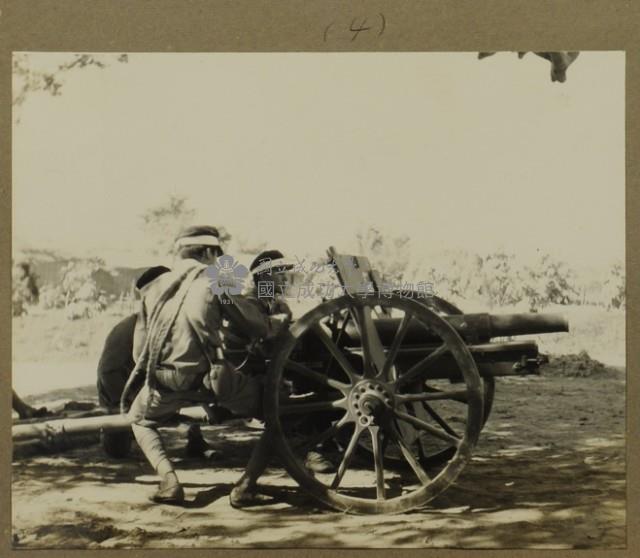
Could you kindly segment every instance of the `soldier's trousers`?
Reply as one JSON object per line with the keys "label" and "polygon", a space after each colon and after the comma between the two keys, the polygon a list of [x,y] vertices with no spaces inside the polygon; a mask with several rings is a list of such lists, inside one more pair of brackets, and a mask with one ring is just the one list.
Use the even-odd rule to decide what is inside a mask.
{"label": "soldier's trousers", "polygon": [[[128,415],[131,421],[134,435],[141,449],[154,469],[161,475],[172,469],[167,457],[157,428],[161,423],[166,421],[182,408],[206,401],[207,393],[200,391],[173,391],[161,385],[156,388],[145,383],[131,405]],[[212,396],[210,400],[225,408],[241,416],[256,416],[260,413],[262,396],[262,378],[248,376],[227,365],[216,370],[210,375]],[[166,384],[171,376],[158,371],[157,378],[165,380]]]}

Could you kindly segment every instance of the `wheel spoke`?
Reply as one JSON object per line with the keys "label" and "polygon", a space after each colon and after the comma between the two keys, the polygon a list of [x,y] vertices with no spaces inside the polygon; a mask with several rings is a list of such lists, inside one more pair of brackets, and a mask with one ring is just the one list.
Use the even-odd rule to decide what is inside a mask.
{"label": "wheel spoke", "polygon": [[[350,312],[346,311],[344,317],[343,322],[336,338],[336,344],[338,343],[346,332],[346,328],[350,320],[352,320],[352,316]],[[327,362],[325,368],[325,374],[328,374],[331,366],[332,361],[334,360],[333,355]]]}
{"label": "wheel spoke", "polygon": [[381,450],[383,457],[386,453],[390,437],[387,435],[383,437],[381,445]]}
{"label": "wheel spoke", "polygon": [[346,415],[339,421],[333,423],[332,426],[322,432],[317,434],[294,447],[294,451],[304,453],[327,441],[337,434],[341,428],[348,423],[344,419],[348,416]]}
{"label": "wheel spoke", "polygon": [[460,435],[448,424],[446,420],[442,417],[427,403],[423,402],[423,406],[429,415],[447,432],[456,438],[460,438]]}
{"label": "wheel spoke", "polygon": [[291,403],[294,399],[288,399],[289,403],[281,406],[280,409],[280,413],[284,415],[287,414],[295,414],[308,413],[322,411],[329,411],[339,409],[343,409],[346,401],[345,399],[338,399],[331,401],[319,401],[311,402]]}
{"label": "wheel spoke", "polygon": [[[376,374],[372,374],[373,364],[372,359],[373,353],[373,349],[371,341],[370,331],[368,327],[365,310],[371,312],[367,305],[357,305],[353,307],[353,312],[355,316],[355,322],[359,330],[362,347],[363,367],[363,373],[364,377],[370,377]],[[368,318],[371,318],[370,313]]]}
{"label": "wheel spoke", "polygon": [[314,324],[313,330],[349,378],[352,384],[357,381],[358,376],[357,374],[347,359],[345,355],[322,328],[319,324]]}
{"label": "wheel spoke", "polygon": [[[401,434],[394,428],[391,431],[393,439],[398,446],[406,460],[422,484],[424,485],[428,484],[431,480],[402,438]],[[419,439],[416,443],[420,444]]]}
{"label": "wheel spoke", "polygon": [[427,457],[421,440],[418,436],[418,439],[416,440],[418,452],[418,461],[424,471],[426,469],[425,464]]}
{"label": "wheel spoke", "polygon": [[398,351],[405,336],[413,316],[410,312],[405,313],[405,314],[389,349],[383,369],[381,373],[381,377],[386,380],[396,358]]}
{"label": "wheel spoke", "polygon": [[383,500],[387,497],[385,495],[384,474],[384,456],[380,442],[381,432],[378,426],[370,426],[369,429],[371,435],[376,477],[376,491],[378,500]]}
{"label": "wheel spoke", "polygon": [[354,432],[345,451],[344,455],[339,465],[331,486],[333,490],[338,488],[354,454],[357,443],[363,430],[356,423]]}
{"label": "wheel spoke", "polygon": [[338,381],[323,375],[315,371],[300,363],[291,360],[287,360],[284,367],[296,372],[302,376],[317,383],[336,389],[344,393],[348,390],[349,385]]}
{"label": "wheel spoke", "polygon": [[411,415],[394,409],[394,415],[399,419],[411,424],[421,430],[428,432],[433,436],[449,443],[455,446],[459,444],[460,439],[431,425],[420,419]]}
{"label": "wheel spoke", "polygon": [[397,384],[400,385],[411,383],[419,378],[428,368],[432,364],[440,357],[449,350],[445,342],[443,344],[412,367],[404,374],[402,374],[398,380]]}
{"label": "wheel spoke", "polygon": [[422,401],[453,400],[464,403],[468,403],[468,394],[467,390],[451,390],[449,391],[434,391],[425,393],[407,394],[399,394],[395,395],[395,399],[400,403],[404,403]]}

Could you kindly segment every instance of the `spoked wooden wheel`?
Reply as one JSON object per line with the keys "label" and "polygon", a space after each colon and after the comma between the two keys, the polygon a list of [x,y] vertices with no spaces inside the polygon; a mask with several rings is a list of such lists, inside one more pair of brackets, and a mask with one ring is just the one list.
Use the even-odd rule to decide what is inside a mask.
{"label": "spoked wooden wheel", "polygon": [[[444,316],[451,315],[462,315],[463,311],[460,308],[448,301],[435,295],[424,297],[424,294],[414,290],[406,291],[394,291],[400,296],[412,299],[432,309],[437,313]],[[495,395],[495,380],[493,376],[483,376],[481,379],[483,388],[484,400],[484,405],[483,428],[490,415]]]}
{"label": "spoked wooden wheel", "polygon": [[[416,401],[410,403],[410,412],[419,418],[429,421],[440,421],[440,425],[459,424],[466,420],[466,401],[458,400],[449,401],[448,400]],[[400,423],[400,431],[404,440],[409,445],[420,443],[418,447],[421,463],[428,467],[432,467],[448,459],[455,451],[455,446],[447,443],[442,440],[435,440],[425,435],[409,423]],[[413,290],[397,290],[393,293],[403,298],[408,298],[426,306],[441,316],[462,315],[463,311],[451,303],[435,295],[427,296],[423,293]],[[481,382],[483,394],[483,415],[482,428],[490,415],[495,392],[495,382],[493,376],[481,377]],[[446,391],[451,388],[451,382],[446,379],[428,379],[421,385],[415,386],[415,391],[419,393],[424,391],[437,392]],[[409,467],[402,453],[396,445],[387,445],[385,449],[385,457],[390,467]],[[366,437],[361,437],[358,445],[361,450],[372,453],[371,440]],[[396,369],[400,370],[400,365],[396,364]]]}
{"label": "spoked wooden wheel", "polygon": [[[293,324],[271,364],[265,392],[265,411],[268,427],[273,429],[278,451],[288,472],[305,489],[320,501],[334,508],[355,513],[388,513],[401,512],[422,505],[444,491],[457,477],[468,462],[481,430],[483,415],[483,392],[476,364],[460,336],[441,316],[415,301],[395,296],[376,294],[361,298],[353,294],[323,303]],[[407,370],[397,370],[394,364],[408,329],[417,325],[427,332],[432,342],[429,350]],[[452,426],[437,414],[426,421],[411,411],[414,402],[440,402],[463,402],[465,410],[464,424]],[[339,345],[332,338],[326,323],[337,315],[351,316],[360,332],[361,347],[350,349]],[[308,450],[328,441],[334,445],[337,471],[329,474],[312,473],[304,465],[304,458]],[[415,389],[431,377],[437,377],[438,362],[447,358],[458,370],[464,382],[442,390]],[[387,346],[382,346],[372,318],[376,307],[384,307],[400,318],[394,337]],[[429,467],[426,439],[442,442],[453,448],[450,456],[435,468]],[[407,471],[392,470],[385,465],[387,446],[395,446],[409,466]],[[369,437],[372,450],[368,460],[356,455],[356,448],[363,437]],[[299,348],[305,344],[320,347],[325,354],[306,355]],[[402,431],[406,424],[420,433],[414,440],[406,441]],[[293,385],[293,393],[285,393]]]}

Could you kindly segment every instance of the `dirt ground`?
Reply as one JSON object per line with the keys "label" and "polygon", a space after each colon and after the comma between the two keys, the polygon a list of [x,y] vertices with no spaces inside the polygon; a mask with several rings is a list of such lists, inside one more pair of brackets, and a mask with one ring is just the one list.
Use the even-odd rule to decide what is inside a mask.
{"label": "dirt ground", "polygon": [[96,445],[73,449],[58,455],[14,458],[12,500],[14,544],[17,548],[234,547],[399,547],[528,548],[621,548],[625,546],[625,450],[624,373],[612,373],[583,378],[560,375],[498,379],[495,406],[470,463],[453,486],[422,509],[399,515],[377,516],[354,516],[322,509],[297,488],[285,472],[275,464],[264,478],[265,492],[274,498],[268,506],[239,511],[229,507],[227,496],[233,483],[240,475],[258,431],[237,425],[203,426],[207,440],[219,451],[212,461],[183,458],[184,435],[176,429],[166,430],[168,444],[187,494],[186,507],[154,505],[147,500],[158,482],[138,451],[124,461],[109,460]]}

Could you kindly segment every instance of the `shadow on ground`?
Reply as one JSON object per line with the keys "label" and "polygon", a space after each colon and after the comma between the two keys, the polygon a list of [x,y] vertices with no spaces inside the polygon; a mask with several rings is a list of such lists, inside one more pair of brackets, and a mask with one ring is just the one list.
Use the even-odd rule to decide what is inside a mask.
{"label": "shadow on ground", "polygon": [[624,382],[607,379],[532,378],[499,382],[495,407],[471,462],[454,485],[422,509],[400,515],[354,516],[323,509],[300,489],[276,463],[264,478],[264,492],[274,498],[268,506],[239,511],[229,507],[227,494],[241,473],[259,431],[227,426],[203,428],[206,437],[219,455],[212,461],[183,458],[184,435],[175,429],[165,431],[169,448],[187,492],[186,507],[157,506],[147,500],[158,482],[138,452],[121,461],[105,459],[97,445],[60,454],[13,462],[13,518],[15,546],[32,548],[181,547],[342,547],[585,548],[619,548],[625,546]]}

